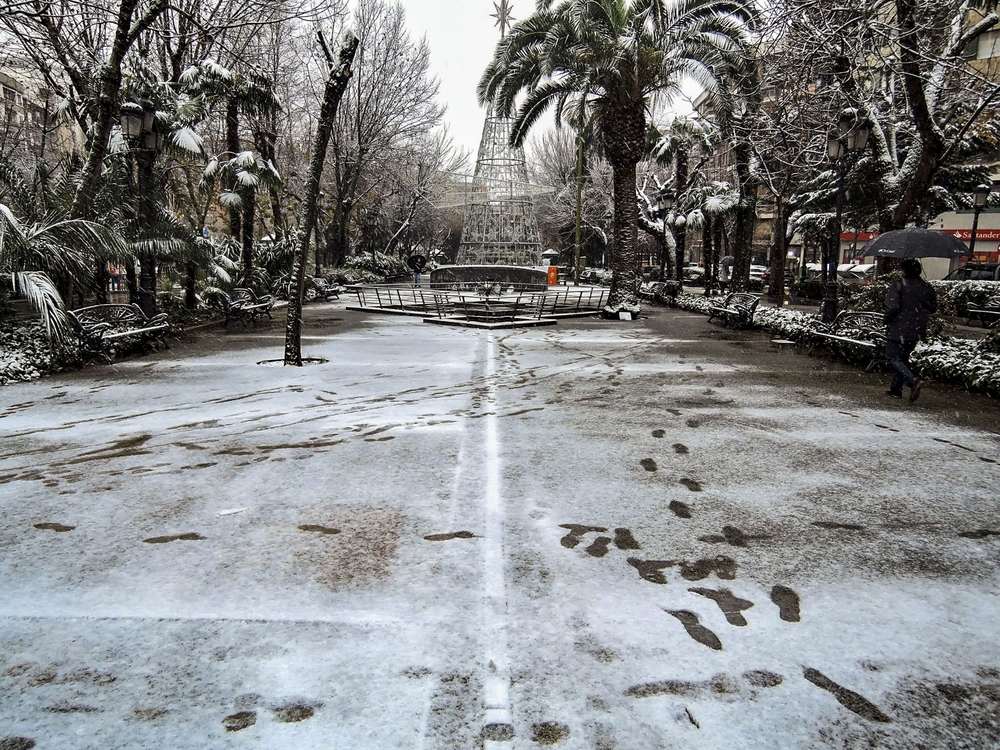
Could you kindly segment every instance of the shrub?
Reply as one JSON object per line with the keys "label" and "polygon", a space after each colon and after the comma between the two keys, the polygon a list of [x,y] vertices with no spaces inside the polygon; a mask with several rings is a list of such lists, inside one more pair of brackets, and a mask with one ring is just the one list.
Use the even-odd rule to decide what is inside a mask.
{"label": "shrub", "polygon": [[50,339],[39,321],[24,322],[8,321],[0,325],[0,386],[13,382],[28,381],[74,366],[79,366],[82,361],[79,351],[79,343],[74,336],[68,337],[62,344]]}
{"label": "shrub", "polygon": [[[911,358],[912,365],[922,376],[959,384],[970,390],[976,390],[995,396],[1000,394],[1000,328],[995,328],[982,342],[945,337],[919,344]],[[807,340],[814,326],[820,319],[820,315],[775,307],[757,307],[754,317],[754,324],[784,338],[802,342]],[[699,295],[683,294],[677,296],[676,306],[708,315],[711,301]],[[879,294],[876,289],[872,294],[872,305]],[[881,299],[884,303],[884,291],[889,283],[884,283]],[[931,316],[938,319],[944,316]]]}
{"label": "shrub", "polygon": [[792,296],[808,299],[817,300],[823,299],[825,292],[825,286],[823,281],[818,277],[807,279],[797,280],[792,283],[790,287],[790,292]]}
{"label": "shrub", "polygon": [[939,300],[944,299],[948,300],[955,314],[961,316],[967,316],[969,305],[974,307],[983,305],[989,297],[1000,294],[1000,282],[992,281],[933,281],[932,284],[938,292]]}

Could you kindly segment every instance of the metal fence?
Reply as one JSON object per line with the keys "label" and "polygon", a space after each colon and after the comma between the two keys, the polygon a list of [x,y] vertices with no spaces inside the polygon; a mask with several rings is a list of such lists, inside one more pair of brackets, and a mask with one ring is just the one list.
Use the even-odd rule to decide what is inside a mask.
{"label": "metal fence", "polygon": [[590,315],[599,312],[607,302],[609,289],[600,286],[547,288],[539,285],[506,285],[503,289],[479,284],[458,284],[440,288],[385,284],[381,285],[353,285],[347,291],[356,295],[359,308],[371,311],[439,318],[461,319],[486,323]]}

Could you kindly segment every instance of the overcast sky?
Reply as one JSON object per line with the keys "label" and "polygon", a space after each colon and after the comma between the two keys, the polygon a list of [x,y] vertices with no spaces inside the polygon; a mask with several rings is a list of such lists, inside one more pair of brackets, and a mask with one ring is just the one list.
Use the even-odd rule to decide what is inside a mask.
{"label": "overcast sky", "polygon": [[[413,40],[426,36],[431,51],[431,72],[440,82],[440,100],[447,106],[446,121],[456,146],[470,152],[469,170],[473,167],[483,127],[484,111],[477,103],[476,87],[499,39],[499,31],[491,14],[496,13],[492,0],[402,0]],[[534,7],[532,0],[510,0],[513,15],[517,21],[531,14]]]}
{"label": "overcast sky", "polygon": [[[499,30],[492,15],[497,13],[492,0],[401,0],[406,12],[408,26],[413,40],[426,36],[431,53],[431,73],[440,81],[440,101],[447,106],[445,119],[456,147],[469,153],[468,172],[473,170],[481,136],[485,112],[476,101],[476,86],[499,41]],[[531,15],[535,6],[534,0],[507,0],[515,22]],[[690,111],[679,101],[673,105],[678,111]],[[693,96],[696,91],[693,87],[689,94]]]}

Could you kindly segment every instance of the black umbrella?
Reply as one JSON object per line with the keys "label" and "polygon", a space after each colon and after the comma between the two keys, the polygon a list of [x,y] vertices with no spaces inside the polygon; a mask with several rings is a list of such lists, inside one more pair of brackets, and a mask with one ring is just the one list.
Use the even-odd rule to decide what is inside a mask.
{"label": "black umbrella", "polygon": [[869,256],[899,258],[919,258],[930,257],[953,258],[973,255],[970,249],[953,235],[945,232],[916,228],[887,231],[863,245],[862,256]]}
{"label": "black umbrella", "polygon": [[720,263],[723,266],[733,266],[735,262],[735,257],[731,255],[727,255],[721,258]]}

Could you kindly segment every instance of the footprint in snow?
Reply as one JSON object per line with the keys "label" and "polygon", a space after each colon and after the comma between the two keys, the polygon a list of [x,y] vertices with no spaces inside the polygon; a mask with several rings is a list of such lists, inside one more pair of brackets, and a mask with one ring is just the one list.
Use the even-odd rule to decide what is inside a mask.
{"label": "footprint in snow", "polygon": [[780,619],[787,622],[800,622],[800,600],[798,594],[791,589],[781,585],[775,585],[772,589],[770,596],[773,603],[778,606]]}
{"label": "footprint in snow", "polygon": [[233,732],[240,731],[256,724],[256,713],[253,711],[241,711],[225,717],[222,722],[227,732]]}
{"label": "footprint in snow", "polygon": [[[71,531],[75,529],[75,526],[69,526],[53,522],[46,522],[34,524],[34,528],[42,530],[50,530],[59,533]],[[0,750],[3,750],[1,745]]]}
{"label": "footprint in snow", "polygon": [[169,543],[175,541],[191,541],[204,540],[207,538],[193,532],[189,532],[180,534],[148,538],[143,540],[144,543],[155,544],[160,544]]}
{"label": "footprint in snow", "polygon": [[870,701],[859,694],[838,684],[815,669],[806,667],[803,674],[808,681],[832,694],[839,703],[849,710],[868,720],[884,723],[888,723],[893,720]]}
{"label": "footprint in snow", "polygon": [[462,530],[457,532],[433,534],[427,535],[423,537],[425,540],[432,541],[446,541],[456,539],[468,539],[477,537],[473,532]]}
{"label": "footprint in snow", "polygon": [[680,518],[689,519],[693,516],[690,507],[683,502],[674,500],[670,502],[668,507],[670,511]]}
{"label": "footprint in snow", "polygon": [[323,535],[333,535],[341,533],[339,529],[324,526],[315,524],[300,524],[297,529],[304,531],[317,533]]}
{"label": "footprint in snow", "polygon": [[687,589],[691,592],[695,593],[715,601],[721,609],[729,624],[740,627],[746,626],[747,622],[741,612],[754,606],[754,602],[737,597],[730,590],[724,588],[716,590],[704,588],[694,587]]}
{"label": "footprint in snow", "polygon": [[722,650],[722,643],[716,634],[711,630],[700,624],[699,618],[696,613],[685,610],[665,610],[671,615],[679,620],[689,635],[696,641],[714,650]]}

